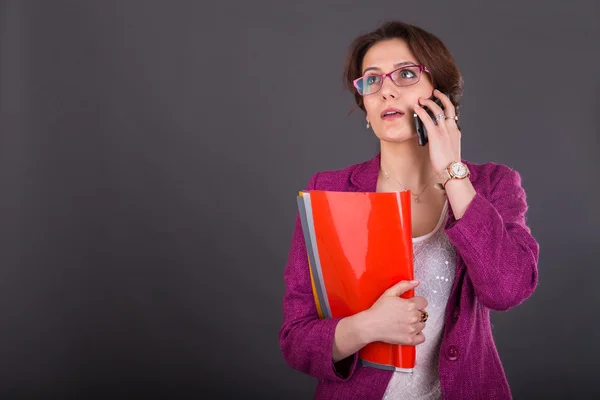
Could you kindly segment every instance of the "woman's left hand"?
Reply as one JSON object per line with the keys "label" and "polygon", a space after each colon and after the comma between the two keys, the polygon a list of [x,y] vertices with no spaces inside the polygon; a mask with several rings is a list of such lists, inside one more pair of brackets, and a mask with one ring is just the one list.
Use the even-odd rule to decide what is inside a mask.
{"label": "woman's left hand", "polygon": [[[414,110],[423,122],[427,131],[429,142],[429,150],[433,169],[439,174],[450,165],[453,161],[461,161],[461,133],[454,118],[456,114],[454,105],[446,95],[436,89],[433,94],[442,101],[444,109],[440,107],[432,100],[424,98],[419,99],[420,104],[416,105]],[[437,125],[422,107],[423,106],[429,107],[435,118],[441,114],[443,116],[437,120]]]}

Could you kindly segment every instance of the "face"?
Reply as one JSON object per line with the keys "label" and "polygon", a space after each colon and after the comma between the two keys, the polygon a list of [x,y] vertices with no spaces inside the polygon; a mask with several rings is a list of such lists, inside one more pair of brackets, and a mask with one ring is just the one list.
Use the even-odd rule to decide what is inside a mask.
{"label": "face", "polygon": [[[384,78],[381,89],[375,93],[363,96],[363,100],[366,111],[366,119],[370,123],[375,134],[380,140],[392,142],[402,142],[408,140],[416,140],[416,130],[413,117],[414,104],[418,103],[419,97],[430,97],[434,89],[429,74],[423,70],[417,83],[400,87],[395,84],[389,76]],[[397,69],[401,64],[408,63],[415,65],[419,64],[405,42],[400,39],[392,39],[379,42],[370,48],[363,59],[362,70],[362,75],[388,73]],[[409,70],[399,77],[409,82],[412,76]],[[391,115],[384,115],[387,109],[393,109],[400,112]]]}

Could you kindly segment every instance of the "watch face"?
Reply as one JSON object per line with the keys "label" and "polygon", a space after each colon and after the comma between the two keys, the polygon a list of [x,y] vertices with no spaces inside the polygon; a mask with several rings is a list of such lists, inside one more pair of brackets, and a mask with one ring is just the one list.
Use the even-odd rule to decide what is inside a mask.
{"label": "watch face", "polygon": [[462,177],[466,176],[467,172],[467,169],[465,165],[461,163],[454,163],[451,168],[453,175],[457,176],[458,177]]}

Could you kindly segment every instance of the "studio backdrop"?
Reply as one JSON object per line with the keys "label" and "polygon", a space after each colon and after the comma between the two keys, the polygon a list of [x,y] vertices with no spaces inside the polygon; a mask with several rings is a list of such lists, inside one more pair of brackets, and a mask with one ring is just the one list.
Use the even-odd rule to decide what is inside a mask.
{"label": "studio backdrop", "polygon": [[597,1],[411,2],[208,2],[143,0],[69,1],[4,0],[0,6],[0,398],[211,398],[311,399],[316,381],[289,368],[280,352],[278,335],[282,320],[283,275],[296,214],[296,195],[315,171],[340,168],[372,158],[379,147],[360,110],[347,114],[355,104],[342,85],[342,66],[350,40],[391,18],[419,25],[440,37],[453,53],[466,83],[461,112],[464,158],[479,163],[491,161],[506,164],[520,172],[530,208],[526,219],[540,245],[539,286],[529,301],[506,313],[492,313],[494,336],[515,398],[598,398],[598,346],[600,259],[598,169],[600,28]]}

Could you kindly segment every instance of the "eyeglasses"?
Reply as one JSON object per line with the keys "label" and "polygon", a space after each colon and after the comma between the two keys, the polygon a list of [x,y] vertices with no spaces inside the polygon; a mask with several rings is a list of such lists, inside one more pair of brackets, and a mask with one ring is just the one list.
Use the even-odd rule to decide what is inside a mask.
{"label": "eyeglasses", "polygon": [[399,68],[386,74],[369,74],[361,77],[354,80],[353,83],[360,95],[364,96],[376,93],[382,88],[384,79],[389,76],[396,86],[402,87],[414,85],[414,84],[418,83],[421,77],[422,71],[429,73],[429,71],[424,65],[407,65]]}

